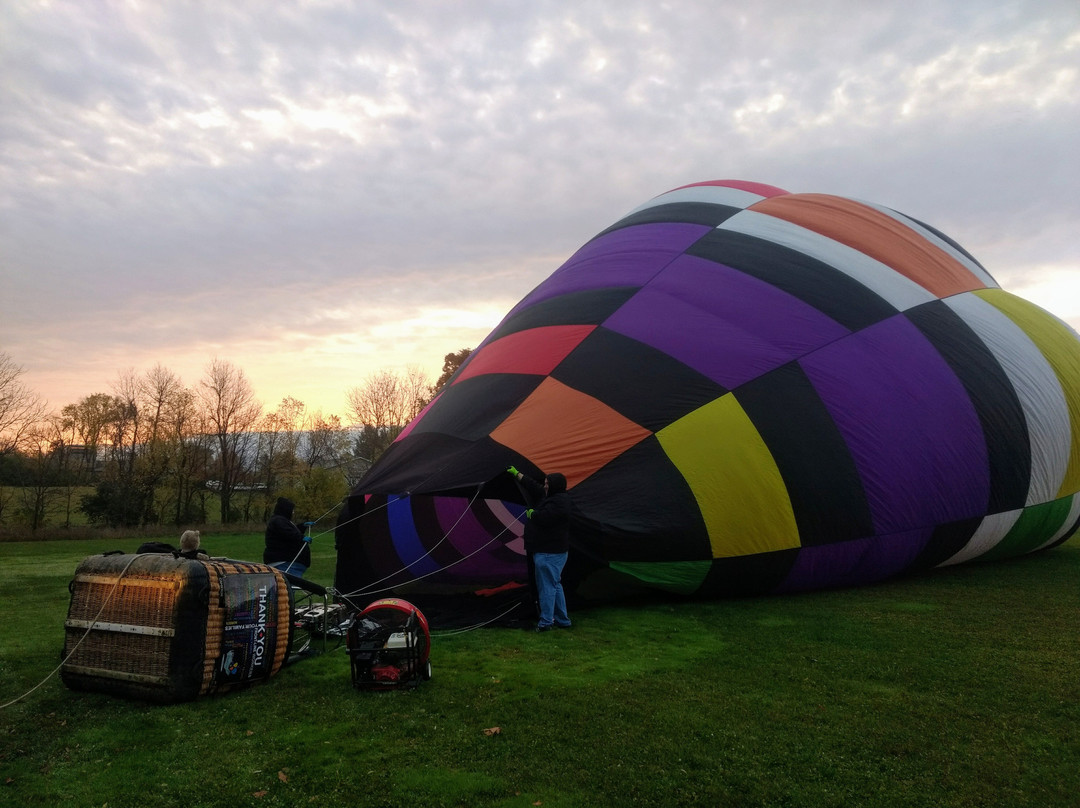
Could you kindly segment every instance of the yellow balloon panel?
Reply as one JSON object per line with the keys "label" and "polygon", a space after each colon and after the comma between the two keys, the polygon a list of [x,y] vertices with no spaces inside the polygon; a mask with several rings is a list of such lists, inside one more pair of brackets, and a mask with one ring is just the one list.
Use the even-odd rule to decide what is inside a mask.
{"label": "yellow balloon panel", "polygon": [[714,558],[733,557],[800,547],[798,530],[785,484],[767,446],[733,395],[728,394],[711,402],[656,433],[661,446],[686,479],[697,500],[709,534]]}

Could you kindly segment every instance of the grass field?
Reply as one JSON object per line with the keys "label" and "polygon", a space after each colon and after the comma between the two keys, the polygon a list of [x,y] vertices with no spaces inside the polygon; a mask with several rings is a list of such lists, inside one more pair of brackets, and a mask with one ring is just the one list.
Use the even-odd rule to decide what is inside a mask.
{"label": "grass field", "polygon": [[[1014,561],[956,568],[864,589],[705,603],[678,602],[578,610],[571,631],[542,634],[495,628],[452,634],[433,625],[433,679],[413,691],[363,692],[352,689],[347,655],[340,650],[297,662],[263,685],[186,704],[156,706],[67,690],[56,677],[0,713],[0,805],[95,806],[845,806],[1076,806],[1080,792],[1080,658],[1077,635],[1080,542],[1075,539],[1060,549]],[[70,577],[81,558],[110,549],[134,550],[138,540],[0,544],[0,704],[15,699],[40,683],[59,664]],[[203,537],[212,553],[257,560],[262,548],[258,534]],[[334,549],[317,541],[311,578],[330,584]]]}

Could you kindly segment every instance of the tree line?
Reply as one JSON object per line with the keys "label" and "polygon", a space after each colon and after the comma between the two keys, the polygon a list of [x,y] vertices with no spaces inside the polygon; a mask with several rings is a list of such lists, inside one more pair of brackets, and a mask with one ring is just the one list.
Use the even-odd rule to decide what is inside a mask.
{"label": "tree line", "polygon": [[287,496],[297,504],[297,514],[314,519],[333,509],[407,425],[437,394],[471,352],[466,348],[445,355],[441,377],[432,382],[417,368],[378,370],[347,392],[347,423],[338,415],[312,411],[300,400],[287,396],[272,410],[263,406],[242,369],[224,359],[211,359],[197,383],[189,385],[161,363],[146,372],[121,372],[108,391],[92,393],[54,410],[21,380],[25,370],[0,350],[0,528],[17,526],[35,532],[46,527],[70,527],[79,520],[100,527],[207,524],[214,515],[222,524],[266,521],[278,496]]}

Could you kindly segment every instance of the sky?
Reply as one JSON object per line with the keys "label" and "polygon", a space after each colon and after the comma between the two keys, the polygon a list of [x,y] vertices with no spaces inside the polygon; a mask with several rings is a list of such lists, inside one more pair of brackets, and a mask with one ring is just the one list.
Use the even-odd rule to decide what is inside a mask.
{"label": "sky", "polygon": [[794,191],[838,194],[891,207],[942,230],[976,256],[1003,287],[1080,326],[1080,1],[690,0],[375,2],[238,2],[2,0],[0,15],[0,349],[25,370],[21,380],[56,408],[113,387],[122,373],[163,365],[194,388],[214,358],[241,368],[269,410],[289,395],[316,411],[346,417],[346,393],[380,371],[418,368],[436,378],[446,353],[479,344],[509,309],[594,235],[646,200],[683,184],[716,179],[747,179]]}

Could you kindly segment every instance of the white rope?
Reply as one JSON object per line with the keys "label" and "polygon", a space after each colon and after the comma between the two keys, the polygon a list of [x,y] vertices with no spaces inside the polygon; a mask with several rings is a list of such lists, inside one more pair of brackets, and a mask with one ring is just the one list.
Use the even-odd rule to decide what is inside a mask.
{"label": "white rope", "polygon": [[394,500],[389,499],[383,504],[370,510],[365,509],[365,511],[352,518],[337,524],[333,529],[317,534],[312,538],[320,538],[327,535],[333,534],[337,529],[367,516],[375,513],[387,507],[394,502],[407,498],[408,494],[404,496],[397,496]]}
{"label": "white rope", "polygon": [[519,608],[521,605],[520,601],[515,603],[498,615],[486,621],[457,629],[436,632],[432,632],[432,637],[436,637],[443,638],[473,631],[497,621],[501,619],[515,609]]}
{"label": "white rope", "polygon": [[[391,500],[388,499],[386,503],[375,508],[370,511],[365,510],[364,512],[346,521],[336,525],[332,529],[318,533],[311,537],[311,540],[334,534],[338,528],[371,514],[375,513],[391,504]],[[346,501],[344,498],[336,504],[317,519],[310,524],[316,524]],[[293,558],[289,563],[290,568],[295,563],[304,550],[302,546]],[[403,497],[398,497],[394,502]],[[310,542],[305,542],[305,544],[310,544]]]}
{"label": "white rope", "polygon": [[118,587],[121,579],[131,566],[140,556],[136,554],[127,563],[103,602],[97,614],[80,639],[72,648],[70,652],[55,669],[50,672],[41,682],[22,695],[0,706],[1,711],[27,697],[44,685],[64,667],[82,643],[94,628],[103,613],[106,606]]}
{"label": "white rope", "polygon": [[315,520],[310,524],[314,525],[317,524],[328,515],[333,511],[339,507],[345,502],[346,498],[344,496],[339,502],[334,505]]}
{"label": "white rope", "polygon": [[[365,594],[369,593],[369,587],[373,587],[407,570],[414,565],[427,558],[446,540],[464,517],[469,511],[481,492],[483,486],[480,486],[454,523],[439,540],[435,545],[422,555],[418,557],[408,564],[389,574],[380,579],[371,582],[364,587],[349,594]],[[421,578],[414,578],[411,580],[418,580]],[[390,591],[388,590],[375,590],[379,591]],[[410,580],[403,583],[410,583]],[[404,584],[395,584],[399,586]]]}
{"label": "white rope", "polygon": [[[509,530],[511,526],[506,526],[502,531],[494,536],[486,543],[467,555],[445,566],[393,586],[375,590],[370,590],[362,588],[349,593],[343,597],[378,594],[392,591],[397,588],[445,571],[470,558],[483,550],[498,539]],[[374,582],[370,585],[376,585],[387,578],[383,578],[379,581]]]}

